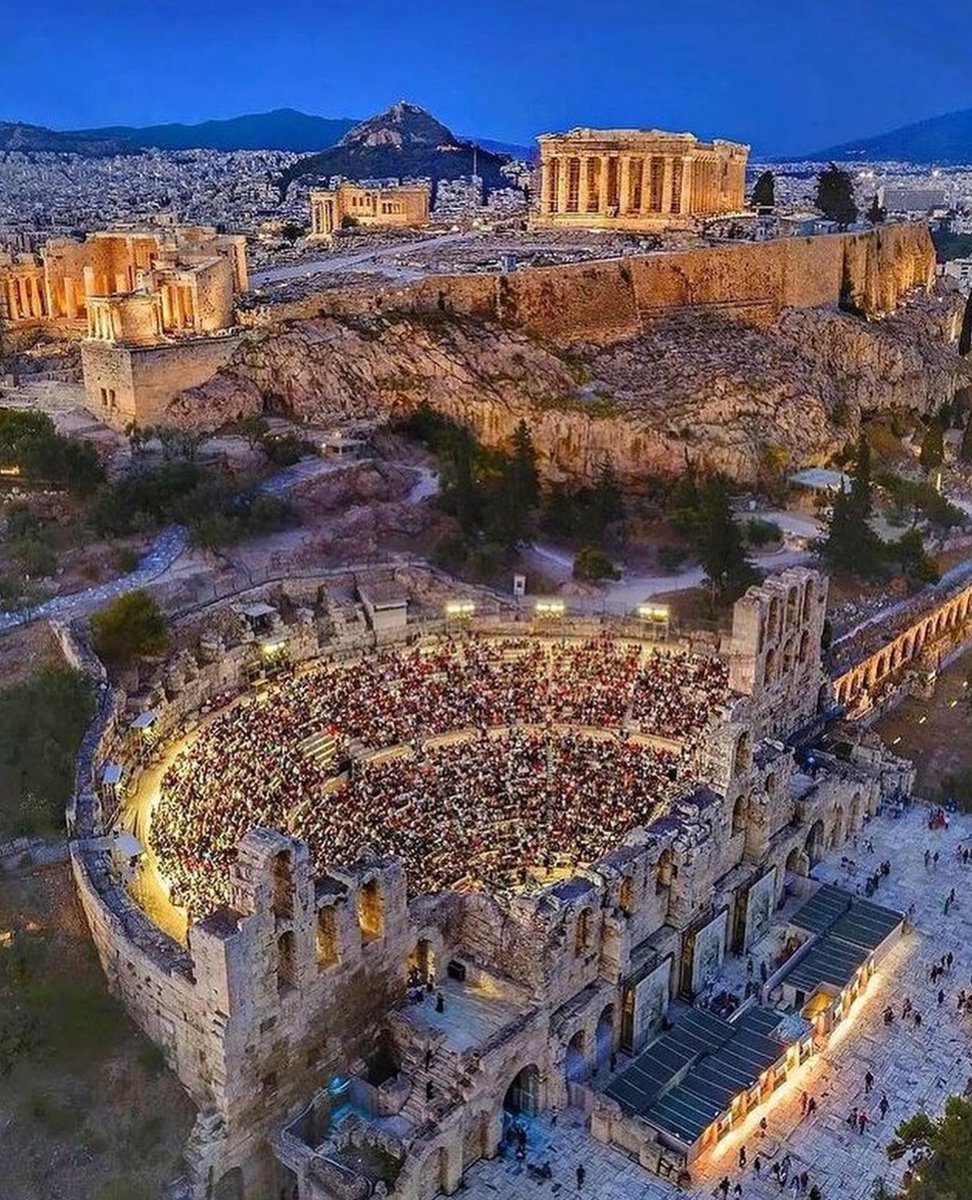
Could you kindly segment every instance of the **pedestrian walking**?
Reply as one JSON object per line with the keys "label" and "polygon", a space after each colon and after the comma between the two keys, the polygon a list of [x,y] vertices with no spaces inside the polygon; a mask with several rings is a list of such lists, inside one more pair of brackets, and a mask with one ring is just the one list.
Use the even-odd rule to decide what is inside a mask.
{"label": "pedestrian walking", "polygon": [[914,1027],[916,1031],[921,1029],[922,1018],[920,1012],[915,1012],[914,1017]]}
{"label": "pedestrian walking", "polygon": [[747,1158],[747,1154],[745,1145],[741,1145],[739,1150],[738,1157],[738,1164],[740,1168],[744,1168],[746,1166]]}
{"label": "pedestrian walking", "polygon": [[865,1090],[865,1095],[868,1095],[872,1090],[874,1083],[874,1075],[868,1070],[865,1074],[864,1078]]}
{"label": "pedestrian walking", "polygon": [[940,989],[937,998],[938,1002],[938,1006],[941,1007],[943,1003],[945,998],[945,994],[944,990]]}
{"label": "pedestrian walking", "polygon": [[576,1169],[576,1173],[577,1189],[578,1191],[582,1190],[586,1176],[586,1172],[583,1165],[579,1164]]}
{"label": "pedestrian walking", "polygon": [[807,1108],[807,1113],[808,1117],[813,1117],[817,1110],[817,1103],[814,1097],[809,1098]]}
{"label": "pedestrian walking", "polygon": [[879,1103],[879,1108],[882,1120],[886,1117],[889,1107],[889,1103],[886,1094],[883,1094]]}
{"label": "pedestrian walking", "polygon": [[743,1196],[743,1191],[741,1183],[737,1182],[733,1190],[733,1195],[738,1198]]}
{"label": "pedestrian walking", "polygon": [[801,1115],[806,1115],[808,1104],[808,1096],[805,1090],[801,1092]]}
{"label": "pedestrian walking", "polygon": [[724,1176],[720,1182],[718,1187],[722,1194],[724,1200],[728,1197],[729,1190],[731,1185],[728,1176]]}
{"label": "pedestrian walking", "polygon": [[754,1157],[753,1167],[754,1171],[759,1178],[761,1172],[762,1164],[761,1160],[758,1154]]}
{"label": "pedestrian walking", "polygon": [[760,1118],[759,1129],[759,1135],[761,1138],[766,1136],[767,1130],[767,1120],[765,1116]]}

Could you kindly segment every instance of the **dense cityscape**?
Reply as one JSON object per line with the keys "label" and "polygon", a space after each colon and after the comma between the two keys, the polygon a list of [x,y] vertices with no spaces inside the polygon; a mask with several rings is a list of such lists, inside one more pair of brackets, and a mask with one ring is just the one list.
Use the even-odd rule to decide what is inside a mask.
{"label": "dense cityscape", "polygon": [[[528,11],[498,12],[488,40],[466,5],[416,31],[387,5],[324,17],[241,1],[230,19],[176,2],[165,15],[166,55],[150,58],[126,17],[95,26],[58,0],[43,21],[12,15],[10,83],[0,104],[0,1188],[3,1200],[535,1200],[571,1194],[596,1200],[963,1200],[972,1177],[972,964],[968,944],[972,819],[972,127],[966,70],[940,38],[874,22],[859,0],[840,19],[869,29],[867,80],[857,44],[784,13],[754,34],[748,12],[588,14],[565,0],[562,30]],[[40,92],[28,70],[44,21],[60,34]],[[972,16],[957,6],[935,26],[966,45]]]}

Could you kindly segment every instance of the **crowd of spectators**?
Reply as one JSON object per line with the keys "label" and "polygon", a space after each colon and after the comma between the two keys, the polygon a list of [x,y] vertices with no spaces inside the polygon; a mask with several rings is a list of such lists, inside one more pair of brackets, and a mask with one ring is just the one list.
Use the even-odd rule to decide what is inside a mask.
{"label": "crowd of spectators", "polygon": [[[570,866],[595,860],[685,786],[679,776],[710,713],[726,699],[728,680],[725,661],[605,637],[583,641],[555,639],[442,639],[345,663],[323,662],[223,711],[203,726],[165,772],[152,822],[151,841],[176,902],[197,918],[227,899],[229,866],[240,838],[256,824],[286,830],[309,841],[317,867],[353,861],[363,844],[404,857],[412,893],[451,887],[513,887],[527,869]],[[308,752],[307,740],[324,731],[334,735],[334,763]],[[679,743],[680,751],[668,752],[638,739],[639,730]],[[464,730],[461,741],[429,747],[427,739]],[[334,787],[334,767],[351,763],[348,783]],[[581,733],[584,726],[613,731],[607,740]],[[370,759],[370,753],[401,746],[394,758]],[[498,728],[507,731],[501,740],[486,734]]]}

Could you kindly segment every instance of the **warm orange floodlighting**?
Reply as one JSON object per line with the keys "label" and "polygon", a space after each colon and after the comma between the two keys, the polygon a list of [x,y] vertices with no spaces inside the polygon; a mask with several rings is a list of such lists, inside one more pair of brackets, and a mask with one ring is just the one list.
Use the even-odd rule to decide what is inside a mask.
{"label": "warm orange floodlighting", "polygon": [[565,613],[565,605],[563,601],[559,600],[537,600],[534,605],[534,617],[538,619],[558,619],[563,617]]}
{"label": "warm orange floodlighting", "polygon": [[453,600],[445,603],[444,608],[444,615],[447,620],[467,620],[473,617],[476,610],[476,606],[474,602],[470,600]]}

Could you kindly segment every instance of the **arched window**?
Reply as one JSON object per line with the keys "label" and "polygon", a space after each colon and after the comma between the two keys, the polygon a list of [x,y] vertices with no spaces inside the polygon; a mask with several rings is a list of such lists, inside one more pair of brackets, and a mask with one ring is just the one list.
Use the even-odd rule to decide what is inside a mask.
{"label": "arched window", "polygon": [[287,930],[279,936],[277,943],[277,985],[280,993],[296,986],[296,966],[295,943],[293,931]]}
{"label": "arched window", "polygon": [[593,922],[594,916],[593,911],[590,907],[582,909],[578,917],[575,934],[575,954],[580,955],[590,949],[593,939]]}
{"label": "arched window", "polygon": [[383,899],[380,887],[376,880],[372,879],[360,887],[358,898],[358,920],[363,944],[379,939],[383,934]]}
{"label": "arched window", "polygon": [[739,775],[748,770],[751,764],[751,736],[748,730],[742,733],[737,740],[734,754],[733,769],[733,775]]}
{"label": "arched window", "polygon": [[788,592],[787,597],[786,622],[788,626],[792,626],[797,623],[798,615],[798,593],[796,587],[791,587]]}
{"label": "arched window", "polygon": [[273,908],[274,916],[278,918],[290,918],[293,913],[293,896],[291,856],[289,851],[283,850],[276,855],[273,861]]}
{"label": "arched window", "polygon": [[774,597],[771,601],[769,606],[768,635],[769,639],[774,639],[778,636],[780,621],[780,606],[778,598]]}
{"label": "arched window", "polygon": [[807,664],[809,653],[809,645],[810,641],[808,632],[804,631],[800,637],[798,655],[799,664]]}
{"label": "arched window", "polygon": [[632,876],[626,876],[622,881],[620,890],[619,905],[622,911],[625,915],[630,917],[634,912],[634,882]]}
{"label": "arched window", "polygon": [[318,910],[317,915],[316,940],[316,961],[319,966],[333,965],[339,961],[340,957],[339,939],[336,912],[333,906],[329,905]]}
{"label": "arched window", "polygon": [[776,667],[776,652],[772,647],[768,649],[765,660],[764,675],[764,686],[770,685],[773,681],[775,677]]}
{"label": "arched window", "polygon": [[745,831],[746,815],[746,800],[741,794],[736,800],[733,807],[732,818],[732,834],[735,835]]}
{"label": "arched window", "polygon": [[673,854],[670,848],[666,848],[662,853],[659,859],[656,870],[656,892],[661,893],[670,887],[674,873]]}

